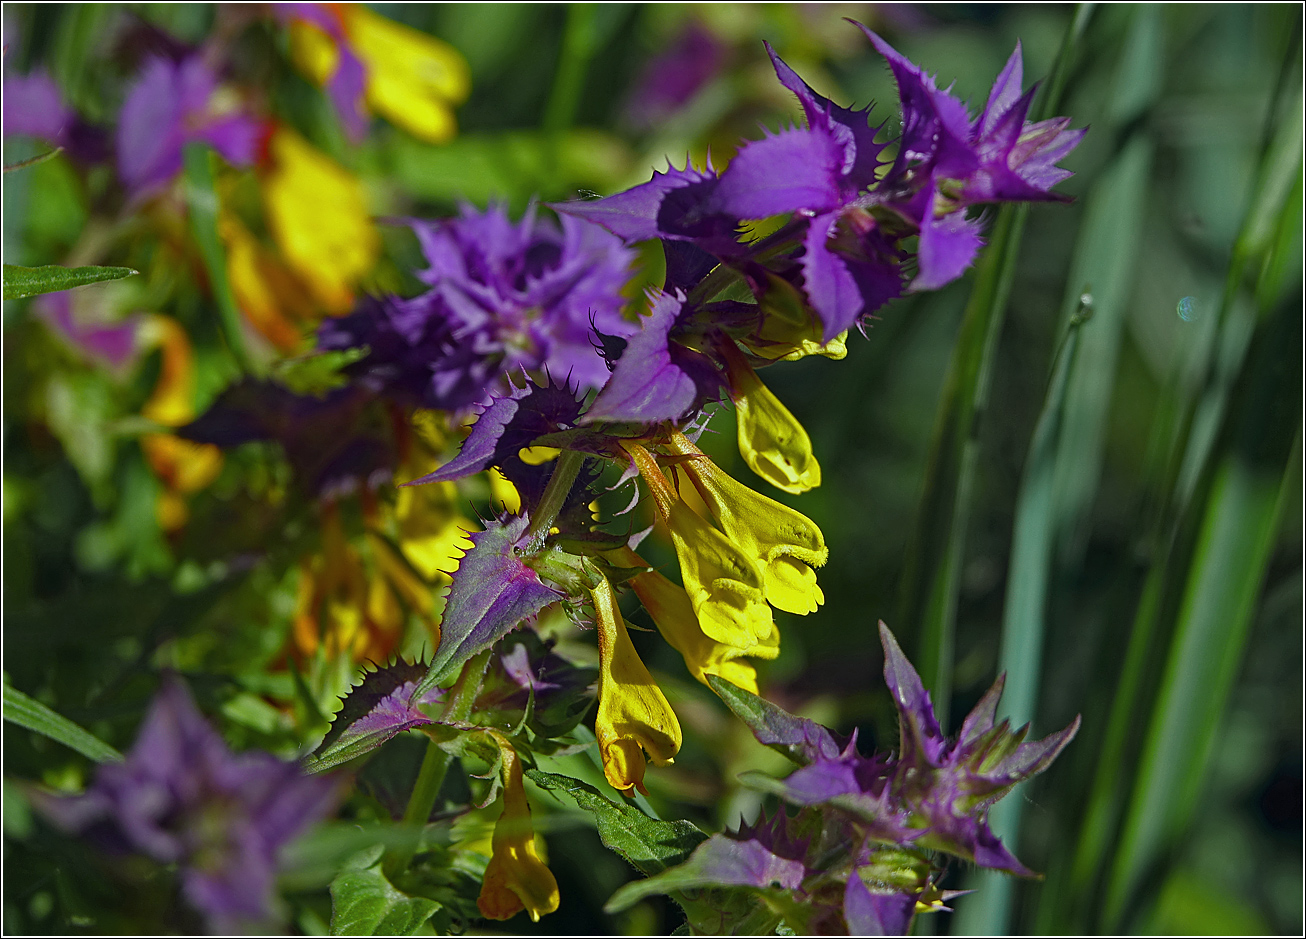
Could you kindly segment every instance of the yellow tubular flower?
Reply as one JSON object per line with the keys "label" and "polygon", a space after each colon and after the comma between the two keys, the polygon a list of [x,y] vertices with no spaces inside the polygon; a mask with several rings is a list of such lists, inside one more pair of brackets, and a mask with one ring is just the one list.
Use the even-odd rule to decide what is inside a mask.
{"label": "yellow tubular flower", "polygon": [[765,643],[774,633],[773,617],[765,599],[763,572],[752,557],[690,508],[672,488],[649,452],[639,444],[623,444],[651,490],[660,515],[666,523],[680,564],[681,576],[702,631],[713,640],[740,650],[742,654],[753,654],[759,643]]}
{"label": "yellow tubular flower", "polygon": [[823,593],[817,583],[814,568],[822,566],[829,556],[820,529],[807,517],[746,487],[722,471],[682,434],[675,433],[667,444],[674,453],[696,457],[685,461],[683,465],[692,482],[727,535],[756,559],[764,572],[766,600],[779,609],[798,614],[813,613],[824,601]]}
{"label": "yellow tubular flower", "polygon": [[561,900],[556,880],[537,853],[519,757],[508,740],[495,731],[488,731],[499,747],[502,760],[502,771],[504,808],[493,834],[491,859],[486,869],[477,905],[481,913],[489,919],[506,920],[525,909],[535,923],[543,915],[556,911]]}
{"label": "yellow tubular flower", "polygon": [[759,476],[783,491],[799,494],[820,486],[820,467],[813,453],[809,436],[794,416],[762,382],[734,343],[726,340],[722,344],[732,399],[736,405],[738,446],[741,454],[751,469]]}
{"label": "yellow tubular flower", "polygon": [[353,287],[372,268],[380,252],[380,240],[369,212],[362,184],[349,172],[286,128],[277,128],[269,142],[271,168],[263,180],[263,197],[269,228],[285,261],[305,282],[320,305],[330,314],[348,313],[354,299]]}
{"label": "yellow tubular flower", "polygon": [[681,729],[674,712],[640,659],[630,639],[610,584],[604,578],[591,592],[595,609],[600,659],[599,704],[595,728],[606,777],[612,786],[629,796],[633,787],[646,792],[643,782],[646,752],[655,765],[665,765],[672,762],[682,743]]}
{"label": "yellow tubular flower", "polygon": [[764,272],[768,283],[760,304],[762,315],[761,327],[755,335],[742,340],[754,354],[769,360],[795,361],[809,355],[820,355],[836,361],[846,357],[847,329],[828,342],[824,342],[823,326],[814,315],[798,289],[772,272]]}
{"label": "yellow tubular flower", "polygon": [[[739,649],[717,642],[703,633],[686,592],[656,570],[633,577],[629,582],[665,640],[683,656],[687,667],[697,680],[706,684],[706,675],[713,674],[755,694],[759,693],[755,667],[743,658]],[[620,566],[635,567],[646,566],[642,558],[627,547],[606,553],[609,560]],[[757,645],[749,654],[765,658],[775,658],[779,653],[778,630],[773,630],[772,643]]]}

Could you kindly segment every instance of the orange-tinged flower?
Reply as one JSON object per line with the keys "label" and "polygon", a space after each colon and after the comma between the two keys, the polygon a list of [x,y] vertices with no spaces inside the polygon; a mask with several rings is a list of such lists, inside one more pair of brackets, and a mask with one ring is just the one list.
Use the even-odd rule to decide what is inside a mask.
{"label": "orange-tinged flower", "polygon": [[600,658],[599,705],[595,727],[606,778],[613,787],[628,795],[634,787],[646,792],[643,782],[647,756],[658,766],[672,762],[682,743],[682,734],[676,715],[640,659],[630,639],[610,584],[603,578],[591,592],[595,611]]}
{"label": "orange-tinged flower", "polygon": [[[184,525],[188,513],[184,496],[205,488],[217,477],[222,465],[222,451],[213,444],[199,444],[168,434],[146,434],[139,440],[146,459],[166,490],[160,493],[155,509],[157,519],[163,531],[174,531]],[[162,315],[145,318],[139,338],[147,345],[158,345],[161,352],[160,376],[154,390],[142,409],[142,416],[163,426],[174,427],[189,423],[195,416],[194,396],[195,392],[194,358],[186,331],[175,321]]]}
{"label": "orange-tinged flower", "polygon": [[261,183],[268,226],[281,254],[292,270],[304,281],[318,303],[330,314],[343,314],[352,308],[355,284],[374,266],[380,251],[380,239],[369,212],[363,186],[353,175],[290,130],[281,126],[274,131],[268,143],[269,167]]}
{"label": "orange-tinged flower", "polygon": [[303,282],[269,251],[265,249],[248,229],[230,213],[223,213],[219,219],[219,231],[226,248],[228,278],[238,306],[254,328],[281,352],[295,351],[303,341],[304,326],[314,320],[318,308]]}
{"label": "orange-tinged flower", "polygon": [[524,785],[520,759],[507,739],[495,731],[488,731],[500,749],[504,808],[493,834],[491,859],[486,869],[477,905],[482,914],[492,920],[507,920],[523,910],[537,923],[541,916],[556,911],[561,901],[556,879],[538,855]]}

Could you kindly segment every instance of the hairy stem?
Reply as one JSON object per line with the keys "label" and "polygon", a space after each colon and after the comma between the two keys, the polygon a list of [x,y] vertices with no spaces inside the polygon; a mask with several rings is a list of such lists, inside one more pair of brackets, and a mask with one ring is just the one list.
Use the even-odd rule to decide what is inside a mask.
{"label": "hairy stem", "polygon": [[[404,827],[413,828],[425,825],[433,808],[451,761],[451,756],[432,739],[428,747],[403,817]],[[479,693],[491,651],[487,648],[467,661],[451,691],[449,700],[441,716],[441,723],[463,723],[470,717],[475,699]],[[407,842],[389,851],[383,868],[387,877],[393,877],[405,870],[416,853],[416,842]]]}

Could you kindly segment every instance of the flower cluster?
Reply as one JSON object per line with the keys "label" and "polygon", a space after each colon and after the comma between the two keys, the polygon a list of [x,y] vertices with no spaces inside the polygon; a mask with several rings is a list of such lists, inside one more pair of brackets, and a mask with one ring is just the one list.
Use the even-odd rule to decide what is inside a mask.
{"label": "flower cluster", "polygon": [[[1065,117],[1031,124],[1018,46],[978,116],[863,26],[899,88],[903,133],[885,140],[868,115],[820,97],[767,46],[779,82],[797,97],[806,121],[744,144],[724,169],[686,165],[607,198],[531,208],[517,221],[499,204],[439,221],[408,220],[426,262],[417,296],[366,295],[382,246],[363,183],[239,82],[239,62],[218,44],[148,57],[127,90],[114,141],[127,207],[159,227],[159,242],[204,272],[228,342],[257,376],[210,382],[203,410],[192,345],[180,319],[142,313],[119,323],[76,316],[69,297],[45,302],[41,319],[80,354],[123,373],[140,351],[160,349],[160,375],[141,415],[143,457],[162,489],[158,527],[179,540],[192,496],[229,468],[276,451],[278,477],[257,498],[286,536],[281,550],[256,545],[262,561],[278,554],[289,627],[275,666],[293,660],[296,691],[333,697],[361,661],[384,663],[350,691],[309,767],[318,771],[355,760],[409,730],[428,735],[433,746],[403,816],[427,822],[452,758],[487,764],[485,807],[503,793],[475,911],[492,920],[556,911],[560,892],[536,841],[524,781],[536,754],[573,754],[593,744],[606,781],[630,802],[598,800],[634,812],[652,766],[673,763],[684,741],[676,709],[636,650],[621,602],[638,603],[693,676],[734,706],[761,739],[802,764],[787,780],[748,780],[798,810],[707,840],[685,863],[626,892],[705,886],[758,891],[792,928],[815,932],[904,932],[914,912],[943,904],[931,851],[1026,875],[986,825],[987,806],[1054,759],[1076,727],[1033,744],[994,721],[1000,680],[953,739],[943,737],[922,684],[885,628],[886,676],[902,721],[901,753],[871,756],[759,699],[757,661],[778,657],[784,617],[815,614],[826,601],[817,577],[830,552],[814,520],[730,477],[699,445],[717,404],[734,407],[740,456],[759,479],[793,496],[820,486],[823,472],[805,428],[758,376],[765,367],[811,355],[843,359],[848,332],[904,292],[936,289],[962,275],[981,245],[980,204],[1060,199],[1051,188],[1069,173],[1055,165],[1082,138]],[[263,755],[231,756],[179,683],[168,679],[126,764],[104,769],[84,797],[46,801],[58,824],[180,867],[187,899],[219,930],[256,926],[270,919],[278,848],[331,805],[335,784]],[[448,141],[468,85],[467,67],[451,48],[358,5],[272,4],[270,23],[286,30],[291,61],[326,96],[350,146],[362,141],[376,112],[427,143]],[[82,131],[52,84],[38,73],[16,86],[15,126],[70,146]],[[392,890],[444,904],[428,838],[420,861],[396,848],[374,872]],[[541,616],[595,636],[597,669],[577,669],[527,626]],[[665,280],[631,300],[637,242],[656,242],[665,259]],[[677,108],[719,65],[717,52],[658,105]],[[666,540],[677,570],[657,571],[643,538]],[[420,644],[432,652],[429,664],[404,661]],[[576,727],[592,713],[593,740]],[[686,49],[713,50],[691,34]]]}
{"label": "flower cluster", "polygon": [[[406,345],[380,333],[367,369],[394,377],[412,374],[411,357],[432,371],[448,368],[443,336],[477,338],[457,348],[463,358],[484,348],[519,367],[569,375],[579,389],[601,388],[587,403],[569,389],[533,380],[491,395],[458,457],[414,483],[445,483],[496,466],[521,492],[522,514],[497,522],[456,573],[435,667],[451,667],[558,598],[597,626],[601,677],[595,730],[608,780],[623,793],[643,788],[645,762],[670,763],[682,739],[676,716],[636,655],[614,599],[613,584],[628,582],[697,679],[719,674],[756,689],[750,657],[773,658],[780,646],[772,608],[799,615],[815,612],[824,600],[815,572],[828,556],[821,531],[809,518],[738,483],[720,470],[687,436],[705,405],[727,394],[736,406],[740,452],[757,475],[786,492],[801,493],[820,484],[820,468],[803,427],[757,377],[757,366],[817,353],[840,359],[847,329],[908,287],[930,290],[960,275],[979,247],[978,224],[964,210],[976,202],[1052,197],[1047,189],[1066,174],[1051,165],[1080,139],[1064,122],[1026,124],[1031,94],[1020,95],[1020,56],[1017,48],[978,119],[868,30],[868,37],[889,61],[900,88],[905,130],[890,164],[864,111],[846,110],[817,95],[773,53],[775,71],[803,106],[808,123],[745,145],[724,172],[673,169],[638,187],[597,201],[554,206],[565,215],[596,223],[627,242],[660,238],[666,258],[665,289],[650,294],[648,314],[634,333],[605,307],[591,313],[590,326],[610,378],[577,363],[575,342],[552,354],[514,319],[524,302],[491,272],[523,268],[497,259],[523,257],[521,229],[512,229],[496,210],[477,220],[475,231],[496,230],[497,255],[471,236],[473,215],[420,233],[432,262],[432,292],[413,301],[392,301],[365,321],[394,331],[432,306],[441,314],[433,337],[409,326]],[[637,476],[678,556],[681,587],[650,568],[634,550],[637,540],[603,529],[604,519],[583,510],[597,495],[579,466],[618,466],[624,485]],[[774,234],[751,242],[739,237],[742,222],[789,215]],[[507,329],[537,358],[508,360],[501,337]],[[756,303],[722,297],[731,282],[747,285]],[[550,466],[522,458],[543,448],[563,454]],[[471,298],[478,298],[471,317],[452,329],[447,324]],[[492,565],[476,560],[488,549],[499,553]],[[465,620],[459,603],[479,600]],[[539,305],[541,325],[555,320]]]}
{"label": "flower cluster", "polygon": [[135,745],[123,763],[102,766],[93,785],[81,796],[64,797],[43,796],[38,803],[51,820],[66,830],[82,833],[111,852],[143,854],[159,862],[179,865],[184,895],[216,934],[261,930],[274,921],[273,896],[280,849],[333,809],[340,793],[337,781],[329,776],[305,776],[299,764],[283,762],[263,752],[232,754],[218,733],[203,719],[181,679],[167,676],[140,729]]}
{"label": "flower cluster", "polygon": [[[805,432],[759,380],[752,366],[814,353],[842,358],[844,333],[906,290],[934,290],[957,278],[971,264],[981,243],[979,219],[968,217],[966,209],[980,203],[1058,199],[1050,188],[1070,174],[1054,165],[1080,141],[1084,132],[1068,130],[1068,117],[1031,124],[1025,120],[1034,92],[1020,93],[1022,74],[1019,45],[995,83],[983,112],[972,120],[965,106],[871,31],[861,28],[890,65],[899,88],[903,133],[895,144],[879,143],[867,110],[848,110],[817,94],[772,51],[771,58],[781,83],[797,96],[807,122],[744,145],[725,170],[673,167],[634,189],[594,201],[558,204],[557,210],[591,220],[628,241],[662,239],[667,258],[666,287],[591,414],[592,419],[660,421],[683,419],[725,387],[738,408],[740,451],[754,472],[788,492],[801,492],[819,483],[819,471]],[[727,271],[746,281],[757,305],[714,299]],[[779,229],[754,241],[739,237],[742,224],[780,217]],[[897,146],[892,162],[880,159],[890,146]]]}
{"label": "flower cluster", "polygon": [[884,675],[898,713],[901,739],[898,754],[859,755],[854,738],[842,743],[828,730],[735,689],[725,697],[750,724],[757,738],[801,765],[783,781],[751,772],[744,783],[775,795],[799,811],[791,817],[784,808],[734,833],[711,836],[680,866],[622,889],[610,906],[621,908],[648,894],[686,888],[741,887],[766,895],[791,929],[807,934],[906,935],[914,913],[938,910],[954,893],[936,887],[941,869],[930,852],[941,852],[983,867],[1034,877],[996,838],[986,822],[988,809],[1019,783],[1043,771],[1075,735],[1080,721],[1039,741],[1025,742],[1028,727],[1015,731],[994,720],[1004,681],[1000,678],[973,709],[956,737],[946,738],[940,730],[928,693],[886,626],[879,625],[885,656]]}

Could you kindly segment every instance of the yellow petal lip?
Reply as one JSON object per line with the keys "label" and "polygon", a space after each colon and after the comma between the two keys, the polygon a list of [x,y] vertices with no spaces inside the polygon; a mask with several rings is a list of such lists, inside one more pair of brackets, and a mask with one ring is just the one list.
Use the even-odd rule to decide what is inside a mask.
{"label": "yellow petal lip", "polygon": [[634,787],[644,792],[645,755],[656,765],[666,765],[672,762],[682,743],[681,729],[674,712],[640,659],[630,639],[610,584],[604,578],[592,591],[600,654],[599,705],[595,727],[606,778],[613,787],[628,795]]}
{"label": "yellow petal lip", "polygon": [[[754,693],[758,693],[756,668],[742,657],[745,653],[743,649],[716,641],[705,634],[699,624],[688,594],[656,570],[633,577],[629,582],[665,640],[683,656],[688,670],[700,683],[707,684],[707,676],[715,674]],[[627,547],[607,553],[608,558],[615,564],[632,567],[646,566],[641,558]],[[753,645],[747,653],[769,659],[778,655],[778,632],[773,631],[775,643]]]}
{"label": "yellow petal lip", "polygon": [[755,554],[715,528],[680,499],[649,452],[639,444],[623,444],[651,490],[659,512],[666,523],[680,564],[681,577],[702,631],[712,639],[748,654],[773,631],[772,613],[765,600],[763,573]]}
{"label": "yellow petal lip", "polygon": [[681,465],[730,540],[759,566],[764,576],[764,588],[767,601],[779,609],[798,614],[813,612],[825,601],[812,569],[822,566],[829,556],[820,528],[801,513],[751,490],[723,472],[682,434],[676,433],[668,439],[667,447],[678,455],[689,456]]}
{"label": "yellow petal lip", "polygon": [[821,485],[820,465],[814,455],[809,435],[793,415],[762,382],[734,343],[728,341],[721,343],[737,417],[737,437],[740,452],[751,469],[759,476],[783,491],[800,494]]}

